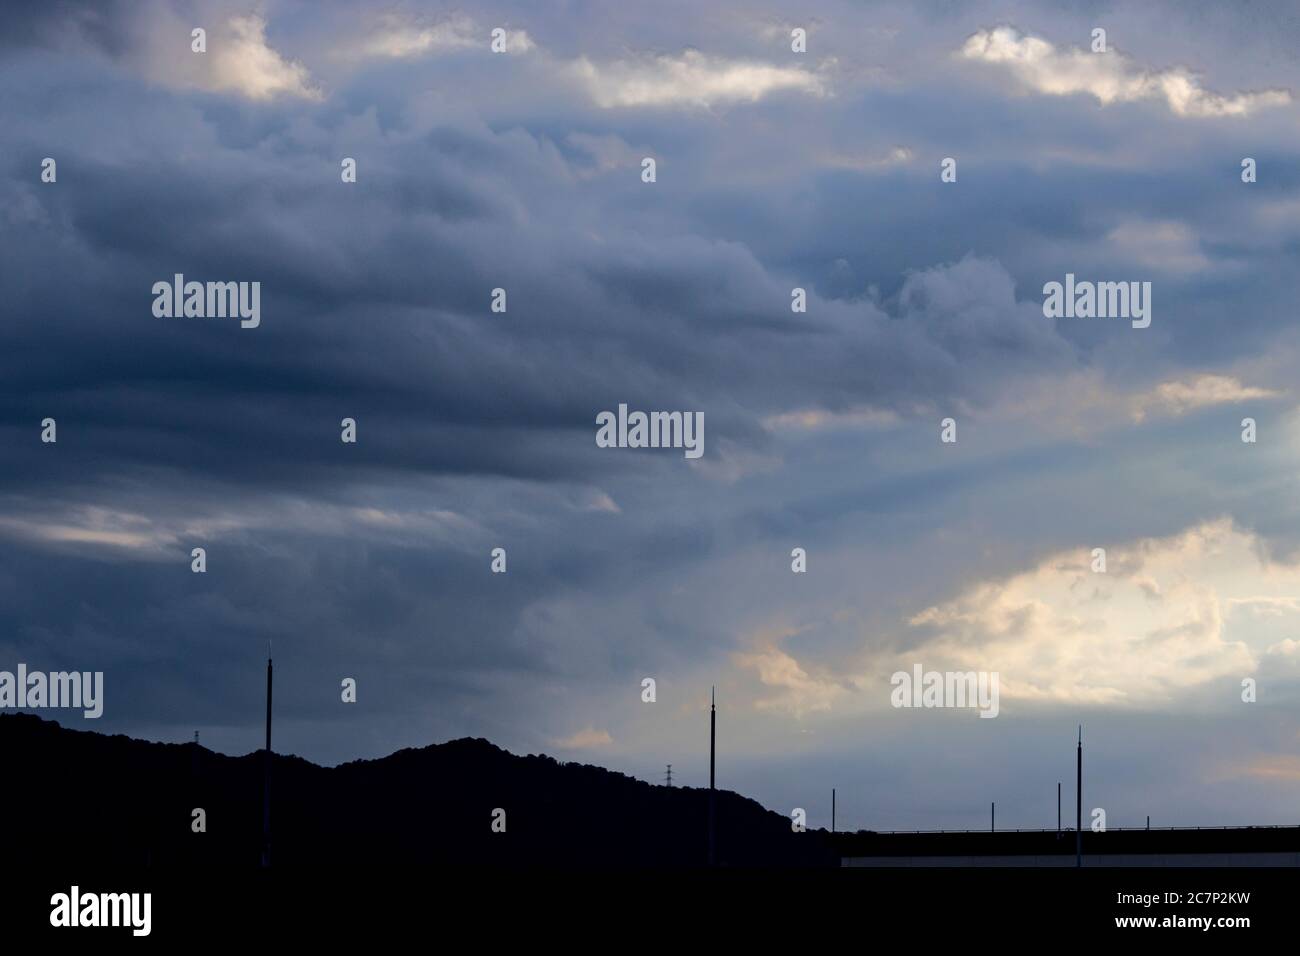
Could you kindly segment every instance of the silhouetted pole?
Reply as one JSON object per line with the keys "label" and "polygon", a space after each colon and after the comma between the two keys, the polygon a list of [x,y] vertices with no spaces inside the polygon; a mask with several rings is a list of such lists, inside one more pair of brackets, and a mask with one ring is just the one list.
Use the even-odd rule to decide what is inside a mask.
{"label": "silhouetted pole", "polygon": [[709,802],[708,862],[711,867],[715,862],[715,757],[716,735],[716,687],[711,692],[710,731],[710,757]]}
{"label": "silhouetted pole", "polygon": [[[201,789],[199,778],[199,766],[200,754],[199,731],[195,729],[193,743],[190,749],[191,757],[191,774],[189,784],[189,792],[192,799],[191,806],[196,807],[203,805],[200,795]],[[192,863],[197,862],[199,843],[195,841],[192,831],[188,847],[188,858]]]}
{"label": "silhouetted pole", "polygon": [[263,839],[262,866],[269,867],[270,859],[270,802],[272,737],[271,736],[273,673],[272,659],[268,648],[265,732],[266,738],[264,757]]}
{"label": "silhouetted pole", "polygon": [[832,790],[832,825],[831,829],[832,833],[836,833],[836,791],[834,787]]}
{"label": "silhouetted pole", "polygon": [[1061,833],[1061,783],[1058,781],[1058,816],[1057,837],[1059,840]]}
{"label": "silhouetted pole", "polygon": [[991,832],[995,832],[995,802],[991,802]]}
{"label": "silhouetted pole", "polygon": [[1146,820],[1146,828],[1149,832],[1150,826],[1150,819],[1149,815],[1147,815]]}
{"label": "silhouetted pole", "polygon": [[1082,862],[1081,837],[1082,802],[1082,757],[1081,728],[1080,724],[1077,753],[1076,776],[1076,867],[1081,868]]}

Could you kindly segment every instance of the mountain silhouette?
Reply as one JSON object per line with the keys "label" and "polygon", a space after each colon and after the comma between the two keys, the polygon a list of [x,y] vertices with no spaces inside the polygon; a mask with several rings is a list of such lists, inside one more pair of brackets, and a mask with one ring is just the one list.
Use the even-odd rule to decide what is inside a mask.
{"label": "mountain silhouette", "polygon": [[[294,756],[273,755],[271,795],[272,863],[277,867],[354,864],[520,867],[697,867],[707,863],[708,789],[656,786],[616,772],[539,755],[516,756],[482,739],[466,738],[327,768]],[[12,775],[4,788],[5,819],[23,822],[6,840],[11,852],[88,865],[256,866],[261,858],[263,753],[230,758],[192,743],[168,744],[73,730],[29,714],[0,714],[0,746]],[[717,863],[730,866],[835,866],[839,859],[822,832],[793,833],[790,819],[732,791],[717,792]],[[206,833],[192,832],[193,810],[206,811]],[[505,810],[505,832],[492,832],[493,813]]]}

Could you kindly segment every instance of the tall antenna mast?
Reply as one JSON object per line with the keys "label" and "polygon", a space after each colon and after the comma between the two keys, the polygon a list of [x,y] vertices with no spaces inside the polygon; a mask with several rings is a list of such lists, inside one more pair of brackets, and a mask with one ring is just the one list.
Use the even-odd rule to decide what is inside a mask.
{"label": "tall antenna mast", "polygon": [[270,801],[272,746],[272,712],[273,666],[271,654],[271,644],[268,639],[268,655],[266,677],[266,708],[265,731],[263,808],[263,844],[261,865],[267,868],[270,864]]}
{"label": "tall antenna mast", "polygon": [[708,863],[711,867],[715,862],[715,801],[716,797],[715,782],[716,719],[716,686],[711,691],[710,726],[710,766],[709,789],[708,850]]}
{"label": "tall antenna mast", "polygon": [[1081,724],[1079,730],[1076,771],[1076,867],[1082,867],[1081,834],[1082,804],[1082,757]]}
{"label": "tall antenna mast", "polygon": [[672,788],[672,768],[671,764],[666,764],[666,786]]}

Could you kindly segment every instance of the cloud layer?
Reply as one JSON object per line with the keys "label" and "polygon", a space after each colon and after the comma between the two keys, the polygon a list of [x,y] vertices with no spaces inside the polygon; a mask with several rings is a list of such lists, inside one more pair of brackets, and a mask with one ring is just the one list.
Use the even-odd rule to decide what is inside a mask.
{"label": "cloud layer", "polygon": [[972,34],[961,48],[963,57],[1004,67],[1032,92],[1060,96],[1086,92],[1103,105],[1161,98],[1175,115],[1187,117],[1245,116],[1259,109],[1287,105],[1293,100],[1288,90],[1278,89],[1222,95],[1204,89],[1196,76],[1182,66],[1156,71],[1142,68],[1121,53],[1060,49],[1043,38],[1019,33],[1013,28],[1005,26]]}
{"label": "cloud layer", "polygon": [[[995,5],[815,4],[803,24],[700,5],[609,8],[599,16],[501,3],[458,14],[346,5],[65,4],[14,13],[0,42],[1,103],[0,218],[8,321],[0,325],[0,661],[106,670],[105,728],[246,751],[257,747],[259,660],[274,640],[284,748],[331,762],[470,733],[519,750],[570,749],[651,780],[670,762],[686,784],[703,780],[709,688],[718,685],[726,783],[781,809],[838,780],[864,825],[959,826],[1000,780],[1011,820],[1083,719],[1098,743],[1098,784],[1119,807],[1158,796],[1188,823],[1274,822],[1296,797],[1283,761],[1299,732],[1292,604],[1300,518],[1292,490],[1300,449],[1294,394],[1295,208],[1300,208],[1293,41],[1281,6],[1266,25],[1159,3],[1106,14],[1115,54],[1076,51],[1092,19],[1024,3],[1012,28]],[[996,721],[891,709],[888,674],[916,662],[1002,672],[1007,703]],[[705,457],[595,447],[595,415],[618,406],[704,412]],[[1154,283],[1152,325],[1043,317],[1041,288],[1065,277]],[[150,286],[179,272],[198,281],[260,281],[262,325],[152,316]],[[789,28],[808,26],[808,53],[790,50]],[[1087,567],[1092,548],[1108,548],[1107,576]],[[1241,678],[1259,679],[1258,703],[1240,702]],[[358,680],[357,704],[339,702],[342,678]],[[44,418],[58,420],[58,443],[39,441]],[[190,32],[208,29],[208,53],[192,53]],[[1240,181],[1245,156],[1258,158],[1258,182]],[[508,550],[508,573],[490,571],[495,547]],[[190,573],[191,549],[202,546],[209,570]],[[643,678],[658,680],[658,702],[641,702]],[[357,421],[358,442],[339,441],[344,417]],[[806,549],[808,573],[791,572],[793,548]],[[640,179],[645,156],[658,160],[656,183]],[[57,159],[57,182],[40,181],[44,158]],[[940,442],[940,422],[952,417],[958,441]]]}

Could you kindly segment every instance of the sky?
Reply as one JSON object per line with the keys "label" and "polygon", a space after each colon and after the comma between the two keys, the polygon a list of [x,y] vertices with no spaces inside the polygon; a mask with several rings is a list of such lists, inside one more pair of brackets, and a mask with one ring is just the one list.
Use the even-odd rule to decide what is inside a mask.
{"label": "sky", "polygon": [[[824,827],[836,787],[840,828],[983,828],[994,800],[1000,827],[1054,827],[1055,783],[1072,788],[1077,727],[1085,737],[1085,814],[1100,806],[1112,826],[1295,823],[1300,793],[1300,446],[1296,256],[1300,245],[1300,15],[1291,3],[823,2],[504,3],[64,2],[6,10],[0,52],[0,669],[103,671],[104,716],[47,711],[64,725],[245,753],[259,748],[268,641],[276,662],[276,750],[331,764],[465,736],[658,780],[707,785],[709,689],[718,696],[718,784]],[[596,416],[619,407],[702,413],[705,451],[597,447]],[[914,669],[998,674],[1000,711],[893,707],[891,675]],[[155,314],[152,286],[185,279],[260,283],[260,323]],[[1045,283],[1150,282],[1150,322],[1043,314]]]}

